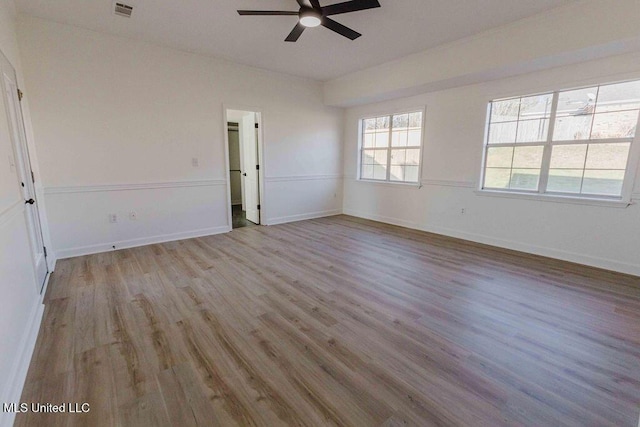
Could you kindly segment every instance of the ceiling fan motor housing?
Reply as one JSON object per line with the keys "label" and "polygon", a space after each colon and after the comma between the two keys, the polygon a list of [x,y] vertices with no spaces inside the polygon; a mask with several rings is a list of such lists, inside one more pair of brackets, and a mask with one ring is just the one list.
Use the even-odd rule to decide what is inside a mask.
{"label": "ceiling fan motor housing", "polygon": [[290,11],[246,10],[238,10],[239,15],[269,16],[298,16],[298,22],[285,41],[290,42],[296,42],[307,27],[316,27],[320,25],[351,40],[359,38],[361,34],[333,20],[329,16],[359,11],[381,7],[378,0],[355,0],[347,1],[326,6],[321,6],[318,0],[296,0],[300,8],[298,12]]}

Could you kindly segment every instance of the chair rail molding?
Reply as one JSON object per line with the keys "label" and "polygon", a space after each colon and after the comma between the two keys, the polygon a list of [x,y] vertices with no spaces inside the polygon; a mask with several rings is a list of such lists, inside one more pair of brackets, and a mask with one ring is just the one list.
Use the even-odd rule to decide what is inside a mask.
{"label": "chair rail molding", "polygon": [[306,175],[290,176],[268,177],[264,178],[266,182],[284,182],[299,181],[322,180],[339,180],[345,177],[341,174],[327,174],[323,175]]}
{"label": "chair rail molding", "polygon": [[202,187],[221,186],[226,185],[226,179],[217,179],[213,180],[174,181],[161,182],[120,184],[102,184],[96,185],[74,186],[45,187],[43,192],[47,195],[56,194],[78,193],[93,192],[124,191],[170,188],[193,187]]}

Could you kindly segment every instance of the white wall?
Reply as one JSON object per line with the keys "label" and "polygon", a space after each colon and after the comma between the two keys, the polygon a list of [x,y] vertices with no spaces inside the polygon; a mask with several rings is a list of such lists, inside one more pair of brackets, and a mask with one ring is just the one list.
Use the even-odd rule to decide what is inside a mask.
{"label": "white wall", "polygon": [[[479,179],[486,115],[487,102],[492,99],[630,78],[640,78],[640,54],[629,54],[506,79],[348,109],[346,113],[345,134],[345,179],[344,212],[350,214],[466,239],[640,275],[640,207],[636,204],[626,208],[617,208],[492,197],[475,194],[474,190]],[[400,111],[417,106],[426,106],[425,145],[423,156],[423,187],[419,189],[388,184],[379,184],[356,181],[358,119],[370,114]],[[640,191],[640,175],[636,179],[635,192]],[[461,214],[461,208],[466,208],[466,214]]]}
{"label": "white wall", "polygon": [[[44,184],[53,245],[59,257],[63,257],[162,240],[226,231],[230,228],[227,207],[223,106],[260,110],[263,114],[266,187],[263,215],[269,223],[340,212],[341,166],[342,111],[323,106],[321,84],[266,71],[21,15],[19,22],[19,38]],[[111,224],[108,220],[108,213],[119,213],[119,223]],[[127,216],[133,210],[139,215],[137,221],[130,221]],[[197,158],[200,166],[192,167],[192,158]]]}
{"label": "white wall", "polygon": [[[0,402],[18,402],[35,342],[43,310],[32,263],[27,230],[26,213],[15,167],[11,165],[15,163],[4,101],[0,95]],[[21,72],[15,28],[15,9],[12,0],[0,0],[0,49],[12,64],[21,79]],[[13,414],[0,413],[0,425],[11,425],[14,418]],[[28,105],[23,105],[26,123],[28,128]],[[37,172],[37,164],[34,164],[34,172]]]}

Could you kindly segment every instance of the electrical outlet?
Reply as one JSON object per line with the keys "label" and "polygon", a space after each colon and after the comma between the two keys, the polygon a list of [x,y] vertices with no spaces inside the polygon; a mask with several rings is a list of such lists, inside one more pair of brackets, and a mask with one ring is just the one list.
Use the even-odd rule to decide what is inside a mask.
{"label": "electrical outlet", "polygon": [[117,223],[117,215],[114,213],[108,215],[110,224],[111,223]]}
{"label": "electrical outlet", "polygon": [[137,213],[135,211],[131,211],[129,214],[129,218],[132,222],[133,221],[137,220]]}
{"label": "electrical outlet", "polygon": [[192,157],[192,166],[194,167],[198,167],[199,165],[199,159],[194,157],[193,159]]}
{"label": "electrical outlet", "polygon": [[466,208],[461,208],[461,215],[465,215],[466,213]]}

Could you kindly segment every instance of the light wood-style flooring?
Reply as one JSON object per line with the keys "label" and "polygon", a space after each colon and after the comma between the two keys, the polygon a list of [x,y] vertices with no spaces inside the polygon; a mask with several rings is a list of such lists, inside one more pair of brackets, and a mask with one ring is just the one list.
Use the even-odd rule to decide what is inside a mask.
{"label": "light wood-style flooring", "polygon": [[118,251],[59,261],[48,288],[45,315],[22,398],[22,402],[88,402],[92,408],[88,414],[18,414],[16,426],[267,426],[290,425],[323,426],[504,426],[637,426],[640,401],[640,278],[523,254],[345,216],[338,216],[277,226],[243,228],[227,234]]}

